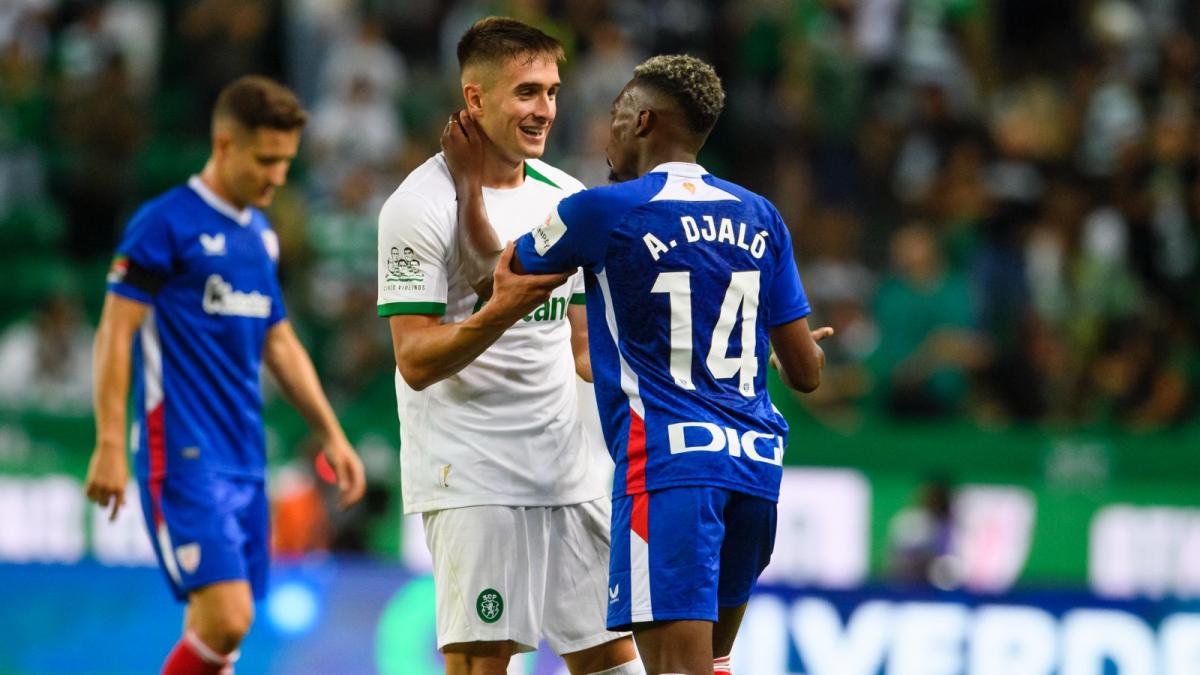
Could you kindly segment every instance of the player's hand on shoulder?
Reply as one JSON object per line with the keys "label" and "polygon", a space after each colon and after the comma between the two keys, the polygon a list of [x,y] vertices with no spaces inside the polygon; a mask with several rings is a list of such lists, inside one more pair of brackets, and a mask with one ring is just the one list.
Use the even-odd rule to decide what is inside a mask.
{"label": "player's hand on shoulder", "polygon": [[481,132],[469,114],[464,109],[452,114],[443,131],[441,145],[447,165],[458,191],[480,185],[482,180],[482,176],[484,145]]}
{"label": "player's hand on shoulder", "polygon": [[85,481],[85,493],[88,499],[105,508],[111,506],[110,521],[115,519],[120,508],[124,505],[125,491],[129,476],[125,448],[98,444],[91,455]]}
{"label": "player's hand on shoulder", "polygon": [[347,440],[343,437],[325,444],[324,455],[334,472],[339,493],[339,506],[344,509],[358,502],[364,496],[366,485],[364,467],[359,457]]}
{"label": "player's hand on shoulder", "polygon": [[512,323],[525,316],[550,298],[552,291],[568,281],[573,271],[554,274],[516,274],[511,268],[515,252],[514,245],[510,240],[502,253],[495,269],[493,279],[493,295],[487,306]]}

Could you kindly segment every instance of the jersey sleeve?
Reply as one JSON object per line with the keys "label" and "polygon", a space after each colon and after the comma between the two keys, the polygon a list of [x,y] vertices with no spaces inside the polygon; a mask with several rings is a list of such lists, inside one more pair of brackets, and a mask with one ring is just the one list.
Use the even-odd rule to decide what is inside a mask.
{"label": "jersey sleeve", "polygon": [[570,300],[570,304],[581,305],[586,305],[586,297],[584,275],[582,271],[577,271],[569,281],[571,291]]}
{"label": "jersey sleeve", "polygon": [[166,283],[173,268],[174,248],[169,223],[160,210],[147,206],[139,211],[128,224],[113,260],[107,278],[108,290],[124,297],[147,304],[151,303],[155,294]]}
{"label": "jersey sleeve", "polygon": [[610,203],[605,199],[603,187],[578,192],[562,200],[540,225],[517,240],[515,252],[526,271],[537,274],[556,273],[580,267],[593,270],[603,262],[606,253],[615,204]]}
{"label": "jersey sleeve", "polygon": [[767,327],[773,328],[807,316],[811,313],[811,308],[802,284],[795,261],[790,234],[781,217],[775,211],[774,215],[777,225],[779,247],[777,251],[775,273],[768,292]]}
{"label": "jersey sleeve", "polygon": [[277,234],[268,226],[261,235],[266,246],[271,263],[271,270],[269,284],[269,290],[272,298],[271,309],[268,319],[268,325],[273,326],[288,317],[279,278],[279,246]]}
{"label": "jersey sleeve", "polygon": [[430,202],[420,195],[409,192],[398,192],[386,202],[379,215],[378,246],[378,315],[382,317],[404,314],[443,315],[447,309],[449,243],[443,235],[441,224],[443,219]]}

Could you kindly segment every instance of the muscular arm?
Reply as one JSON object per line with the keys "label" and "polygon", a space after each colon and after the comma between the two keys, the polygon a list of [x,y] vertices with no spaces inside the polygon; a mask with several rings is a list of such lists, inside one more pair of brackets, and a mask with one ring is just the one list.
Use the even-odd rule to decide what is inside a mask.
{"label": "muscular arm", "polygon": [[88,498],[105,507],[113,500],[111,518],[115,518],[117,512],[124,502],[124,491],[128,476],[125,435],[127,406],[131,368],[131,351],[133,338],[148,313],[148,305],[109,292],[105,300],[99,325],[94,339],[93,356],[94,384],[93,399],[96,430],[96,444],[90,459],[85,489]]}
{"label": "muscular arm", "polygon": [[771,329],[770,338],[773,349],[772,362],[778,368],[783,382],[790,387],[806,393],[816,390],[820,383],[825,360],[824,352],[817,343],[821,340],[833,334],[833,328],[825,327],[811,331],[806,318],[801,318]]}
{"label": "muscular arm", "polygon": [[273,325],[267,333],[263,356],[265,364],[279,385],[283,394],[305,419],[311,429],[319,438],[327,459],[336,472],[343,507],[356,502],[365,491],[365,480],[362,465],[349,443],[323,390],[309,355],[297,337],[289,321],[283,320]]}
{"label": "muscular arm", "polygon": [[588,382],[593,382],[590,358],[588,328],[585,305],[572,304],[568,306],[567,314],[571,330],[571,345],[577,376]]}
{"label": "muscular arm", "polygon": [[493,291],[493,271],[504,248],[488,218],[482,194],[482,175],[483,151],[482,134],[466,111],[460,111],[454,115],[444,131],[441,141],[446,161],[455,185],[457,201],[458,235],[457,240],[465,277],[476,294],[485,301],[490,298]]}
{"label": "muscular arm", "polygon": [[459,323],[441,323],[439,317],[428,315],[396,315],[389,318],[396,364],[406,382],[415,390],[421,390],[456,373],[473,361],[497,340],[511,325],[548,299],[551,292],[569,278],[570,274],[538,275],[516,275],[508,268],[514,256],[510,243],[502,253],[493,272],[494,297],[476,313]]}

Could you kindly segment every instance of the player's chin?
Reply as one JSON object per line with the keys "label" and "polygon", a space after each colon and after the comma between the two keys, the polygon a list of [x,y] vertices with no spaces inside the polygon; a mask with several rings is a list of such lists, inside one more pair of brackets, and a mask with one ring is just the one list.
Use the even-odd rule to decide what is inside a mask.
{"label": "player's chin", "polygon": [[547,135],[547,132],[542,132],[540,136],[534,137],[522,132],[518,132],[518,141],[523,152],[527,158],[538,158],[544,155]]}
{"label": "player's chin", "polygon": [[269,207],[272,202],[276,192],[274,188],[271,188],[263,192],[260,192],[252,201],[253,205],[259,209]]}

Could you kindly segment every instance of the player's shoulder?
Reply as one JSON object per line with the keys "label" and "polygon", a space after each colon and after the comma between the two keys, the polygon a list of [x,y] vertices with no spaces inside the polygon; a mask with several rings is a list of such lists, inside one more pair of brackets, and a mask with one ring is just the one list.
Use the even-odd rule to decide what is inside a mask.
{"label": "player's shoulder", "polygon": [[586,189],[567,198],[563,203],[565,209],[584,212],[609,219],[619,219],[635,208],[651,201],[660,190],[665,182],[665,175],[651,173],[633,180],[601,186]]}
{"label": "player's shoulder", "polygon": [[202,205],[187,185],[178,185],[144,202],[136,209],[127,226],[127,230],[136,230],[145,231],[149,228],[177,228],[192,221],[191,217]]}
{"label": "player's shoulder", "polygon": [[526,159],[526,176],[560,190],[567,194],[573,194],[585,189],[584,184],[566,172],[539,159]]}
{"label": "player's shoulder", "polygon": [[389,198],[401,201],[421,201],[433,204],[443,204],[455,201],[455,193],[453,180],[442,154],[438,153],[428,159],[408,174]]}
{"label": "player's shoulder", "polygon": [[453,182],[443,157],[440,153],[431,157],[411,172],[384,202],[380,215],[380,226],[399,223],[423,223],[431,225],[445,219],[456,199]]}
{"label": "player's shoulder", "polygon": [[177,185],[144,202],[137,211],[137,215],[148,216],[165,216],[189,211],[200,206],[192,190],[187,185]]}
{"label": "player's shoulder", "polygon": [[732,181],[720,177],[710,173],[705,173],[701,178],[708,185],[734,196],[740,201],[755,208],[761,208],[774,211],[774,206],[766,197]]}
{"label": "player's shoulder", "polygon": [[705,183],[715,188],[734,196],[771,228],[780,227],[786,228],[776,207],[768,198],[741,185],[711,174],[705,174],[703,178]]}

